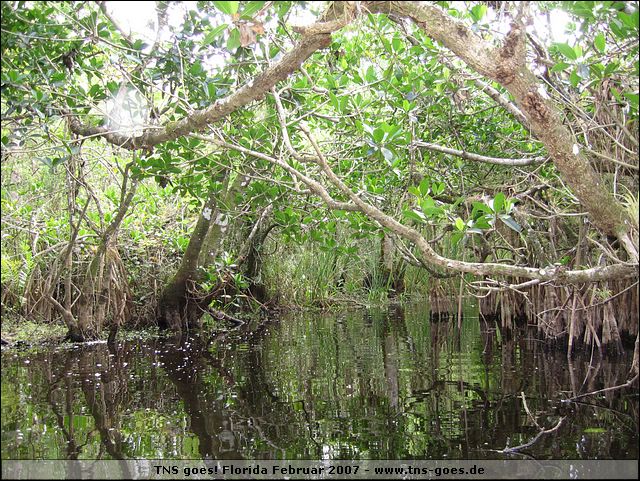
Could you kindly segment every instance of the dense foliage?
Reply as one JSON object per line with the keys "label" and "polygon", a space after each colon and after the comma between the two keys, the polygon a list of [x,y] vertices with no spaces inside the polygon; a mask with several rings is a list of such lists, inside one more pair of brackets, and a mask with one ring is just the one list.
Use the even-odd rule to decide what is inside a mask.
{"label": "dense foliage", "polygon": [[[610,299],[637,303],[638,225],[638,2],[435,2],[430,6],[407,2],[156,2],[147,26],[133,31],[112,2],[2,2],[2,307],[49,319],[62,316],[75,340],[95,336],[104,326],[151,319],[176,330],[199,323],[202,315],[239,305],[363,302],[392,295],[428,295],[436,311],[457,312],[447,295],[465,292],[484,296],[486,313],[500,316],[502,327],[510,327],[513,317],[533,321],[547,336],[620,341],[619,331],[636,337],[638,320],[628,310],[613,317]],[[598,313],[575,324],[575,309],[594,306]],[[562,307],[567,315],[544,314]]]}

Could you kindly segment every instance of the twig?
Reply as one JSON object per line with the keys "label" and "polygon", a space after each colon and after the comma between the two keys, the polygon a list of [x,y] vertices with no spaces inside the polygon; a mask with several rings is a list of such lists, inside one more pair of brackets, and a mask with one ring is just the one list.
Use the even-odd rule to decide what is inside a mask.
{"label": "twig", "polygon": [[534,416],[531,413],[528,407],[525,396],[524,392],[521,392],[521,396],[524,408],[530,418],[534,423],[538,429],[543,430],[545,430],[538,423]]}
{"label": "twig", "polygon": [[236,329],[245,324],[245,321],[230,315],[222,311],[211,308],[208,308],[207,312],[215,318],[219,320],[223,320],[231,322],[234,326],[230,329]]}
{"label": "twig", "polygon": [[519,446],[507,447],[501,450],[496,450],[495,452],[506,454],[518,453],[521,450],[533,446],[543,435],[552,433],[558,430],[566,418],[566,416],[561,417],[558,421],[555,426],[549,429],[543,429],[537,421],[530,411],[527,404],[524,392],[521,392],[521,397],[524,408],[528,415],[536,426],[540,430],[536,436],[528,442]]}
{"label": "twig", "polygon": [[559,420],[555,426],[547,430],[542,429],[532,440],[524,444],[510,448],[506,448],[502,450],[497,450],[498,453],[509,454],[518,452],[523,449],[530,447],[536,443],[543,435],[552,433],[558,430],[566,418],[566,416],[562,416]]}
{"label": "twig", "polygon": [[609,387],[594,391],[579,395],[566,399],[562,400],[563,403],[571,402],[580,398],[601,393],[615,390],[620,389],[627,387],[631,387],[636,380],[638,380],[640,374],[636,374],[633,378],[629,379],[627,382],[620,385],[614,386]]}

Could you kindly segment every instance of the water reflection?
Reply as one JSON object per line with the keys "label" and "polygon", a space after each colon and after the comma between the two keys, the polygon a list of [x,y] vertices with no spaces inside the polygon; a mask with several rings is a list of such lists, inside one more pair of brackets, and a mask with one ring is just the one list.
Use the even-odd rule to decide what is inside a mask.
{"label": "water reflection", "polygon": [[[2,352],[2,459],[118,459],[143,458],[276,459],[344,459],[505,458],[497,450],[529,442],[542,427],[552,427],[562,415],[568,420],[557,432],[544,436],[521,454],[538,458],[575,459],[632,459],[638,456],[638,399],[637,390],[612,391],[563,404],[559,400],[626,381],[628,359],[598,362],[589,367],[590,352],[568,364],[564,353],[547,350],[533,338],[500,341],[496,332],[467,314],[461,333],[453,322],[430,322],[427,308],[394,306],[387,311],[351,312],[327,315],[305,314],[287,317],[256,332],[238,333],[219,339],[157,339],[29,352]],[[523,409],[523,393],[532,416]]]}

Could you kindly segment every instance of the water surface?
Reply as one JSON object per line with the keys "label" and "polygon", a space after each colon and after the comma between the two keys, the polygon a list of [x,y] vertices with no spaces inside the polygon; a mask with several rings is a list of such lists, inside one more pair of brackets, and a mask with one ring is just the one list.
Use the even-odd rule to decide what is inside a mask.
{"label": "water surface", "polygon": [[[562,399],[625,382],[630,358],[589,363],[592,352],[579,355],[568,365],[565,353],[545,350],[536,340],[502,341],[494,330],[482,330],[477,318],[467,314],[460,334],[453,322],[430,323],[426,305],[381,311],[358,311],[329,314],[297,313],[272,322],[254,334],[238,333],[205,343],[196,339],[181,342],[171,338],[119,342],[115,348],[100,344],[22,351],[2,351],[2,459],[127,459],[131,458],[302,459],[491,459],[533,457],[539,459],[636,459],[638,455],[638,393],[630,388],[582,398],[579,403],[562,403]],[[567,418],[561,428],[514,456],[496,451],[530,442],[542,428],[552,428],[563,415]],[[531,416],[524,410],[522,392]]]}

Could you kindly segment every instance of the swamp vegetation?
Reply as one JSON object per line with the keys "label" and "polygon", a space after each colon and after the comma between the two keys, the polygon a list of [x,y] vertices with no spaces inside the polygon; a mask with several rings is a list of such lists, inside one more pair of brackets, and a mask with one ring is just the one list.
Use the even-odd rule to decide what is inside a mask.
{"label": "swamp vegetation", "polygon": [[[2,457],[145,456],[317,457],[329,445],[332,457],[398,458],[499,456],[547,428],[573,432],[565,438],[549,437],[537,456],[571,458],[581,432],[582,457],[637,457],[638,415],[639,104],[638,2],[264,2],[133,2],[125,12],[116,2],[1,2],[2,309],[3,343],[15,344],[20,325],[64,325],[67,348],[3,353],[3,439]],[[27,452],[16,436],[33,416],[39,451]],[[159,328],[164,336],[135,340],[130,332]],[[28,405],[4,404],[4,398],[28,391]],[[604,444],[588,447],[583,434],[606,433]],[[133,442],[131,432],[149,433],[153,422],[157,438]],[[78,444],[98,432],[102,445]],[[269,413],[270,423],[258,422],[255,412]],[[617,430],[625,434],[618,445],[609,435]],[[387,422],[399,417],[393,436]],[[575,427],[561,426],[570,414]],[[81,344],[108,338],[108,344]]]}

